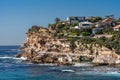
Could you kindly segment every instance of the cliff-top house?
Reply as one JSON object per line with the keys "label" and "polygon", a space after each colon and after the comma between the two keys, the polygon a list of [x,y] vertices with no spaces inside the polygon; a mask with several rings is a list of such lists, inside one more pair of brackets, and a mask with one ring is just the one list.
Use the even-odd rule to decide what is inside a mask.
{"label": "cliff-top house", "polygon": [[119,31],[120,29],[120,24],[117,25],[113,27],[114,31]]}
{"label": "cliff-top house", "polygon": [[113,26],[113,22],[112,18],[105,18],[102,22],[103,27],[104,26],[109,25],[109,26]]}
{"label": "cliff-top house", "polygon": [[79,25],[74,27],[74,29],[78,29],[85,28],[92,28],[92,25],[93,23],[86,21],[82,22],[80,22]]}
{"label": "cliff-top house", "polygon": [[93,23],[86,21],[84,22],[80,22],[79,24],[79,28],[91,28]]}

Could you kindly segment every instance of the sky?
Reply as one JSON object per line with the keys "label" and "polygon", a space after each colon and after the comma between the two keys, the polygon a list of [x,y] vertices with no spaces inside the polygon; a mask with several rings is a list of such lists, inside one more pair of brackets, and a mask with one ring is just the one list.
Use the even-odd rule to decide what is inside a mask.
{"label": "sky", "polygon": [[61,19],[62,20],[67,20],[65,19],[69,16],[98,16],[105,17],[103,16],[114,14],[115,18],[119,18],[120,16],[120,4],[119,6],[120,0],[0,0],[0,45],[19,45],[26,41],[26,34],[25,34],[30,27],[34,25],[42,26],[47,27],[48,24],[50,23],[54,23],[54,19],[57,17]]}

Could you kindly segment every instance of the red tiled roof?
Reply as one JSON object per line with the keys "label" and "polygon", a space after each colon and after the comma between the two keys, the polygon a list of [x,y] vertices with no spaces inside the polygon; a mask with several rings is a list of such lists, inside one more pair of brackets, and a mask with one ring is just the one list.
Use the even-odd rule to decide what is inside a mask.
{"label": "red tiled roof", "polygon": [[107,18],[102,21],[103,22],[112,22],[112,19],[108,18]]}
{"label": "red tiled roof", "polygon": [[119,29],[120,28],[120,24],[113,27],[115,29]]}

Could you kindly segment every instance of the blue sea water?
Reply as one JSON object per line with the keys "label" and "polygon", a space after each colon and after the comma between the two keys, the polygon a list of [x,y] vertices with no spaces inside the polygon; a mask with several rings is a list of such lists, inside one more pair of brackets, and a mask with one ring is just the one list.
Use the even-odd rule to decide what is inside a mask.
{"label": "blue sea water", "polygon": [[89,66],[62,66],[46,65],[35,64],[27,63],[23,63],[21,59],[17,58],[15,58],[15,56],[19,51],[20,53],[19,47],[21,46],[0,46],[0,80],[120,80],[120,67],[116,67],[102,66],[97,67]]}

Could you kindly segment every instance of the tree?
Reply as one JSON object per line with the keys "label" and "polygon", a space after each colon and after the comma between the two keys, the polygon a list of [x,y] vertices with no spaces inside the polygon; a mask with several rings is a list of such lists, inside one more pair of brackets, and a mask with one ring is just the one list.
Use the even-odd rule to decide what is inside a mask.
{"label": "tree", "polygon": [[38,32],[40,28],[41,27],[39,27],[36,25],[32,26],[28,31],[29,33],[32,32]]}
{"label": "tree", "polygon": [[104,33],[110,34],[114,33],[114,31],[112,27],[108,25],[107,26],[106,25],[102,31]]}
{"label": "tree", "polygon": [[112,13],[111,15],[107,15],[104,17],[109,18],[114,18],[114,15]]}
{"label": "tree", "polygon": [[54,24],[50,24],[49,23],[48,28],[54,30],[56,29],[56,25]]}
{"label": "tree", "polygon": [[81,32],[81,35],[84,36],[89,36],[90,35],[89,32]]}
{"label": "tree", "polygon": [[98,16],[94,16],[90,17],[89,19],[86,19],[90,22],[94,22],[92,23],[97,22],[101,20],[102,20],[102,18]]}
{"label": "tree", "polygon": [[80,25],[79,24],[79,22],[76,22],[71,24],[72,27]]}
{"label": "tree", "polygon": [[60,19],[59,18],[55,18],[55,23],[61,22],[60,21]]}
{"label": "tree", "polygon": [[80,34],[82,34],[84,36],[88,36],[92,34],[92,28],[81,28],[80,30]]}

